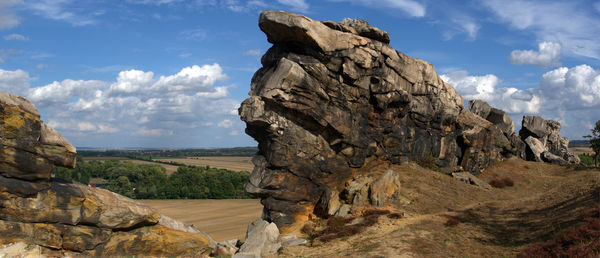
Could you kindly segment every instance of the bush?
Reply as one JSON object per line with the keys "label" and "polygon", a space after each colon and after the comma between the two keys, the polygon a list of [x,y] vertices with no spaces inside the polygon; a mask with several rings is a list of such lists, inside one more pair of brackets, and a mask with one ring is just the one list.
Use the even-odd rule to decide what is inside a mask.
{"label": "bush", "polygon": [[593,156],[587,155],[579,155],[581,162],[582,163],[587,166],[595,166],[595,161]]}
{"label": "bush", "polygon": [[447,216],[447,221],[443,224],[447,227],[454,227],[461,223],[460,222],[456,217],[451,216]]}
{"label": "bush", "polygon": [[514,182],[512,179],[508,178],[496,178],[498,177],[494,178],[488,183],[493,187],[498,188],[510,187],[514,186]]}

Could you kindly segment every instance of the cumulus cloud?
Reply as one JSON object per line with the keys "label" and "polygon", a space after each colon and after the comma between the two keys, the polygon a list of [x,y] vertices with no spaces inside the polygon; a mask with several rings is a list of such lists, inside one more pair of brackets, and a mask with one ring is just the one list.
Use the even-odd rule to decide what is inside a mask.
{"label": "cumulus cloud", "polygon": [[586,65],[571,67],[561,67],[548,72],[543,75],[537,88],[523,89],[508,87],[498,87],[501,82],[495,75],[471,76],[465,71],[457,71],[441,75],[441,78],[455,87],[458,93],[464,97],[465,103],[472,99],[481,99],[487,101],[490,105],[504,110],[513,116],[517,127],[522,115],[540,115],[547,119],[554,119],[560,121],[563,125],[564,134],[571,138],[579,139],[590,130],[584,125],[600,120],[600,76],[600,71]]}
{"label": "cumulus cloud", "polygon": [[561,52],[561,45],[557,43],[549,42],[541,42],[538,46],[538,51],[530,50],[513,50],[509,57],[509,61],[514,64],[532,64],[538,66],[545,67],[553,65],[558,65],[560,60]]}
{"label": "cumulus cloud", "polygon": [[[239,107],[240,102],[229,98],[229,86],[219,86],[218,83],[228,79],[220,65],[216,64],[196,65],[183,68],[175,74],[158,76],[151,71],[127,70],[119,72],[114,81],[82,80],[66,79],[38,87],[29,87],[31,79],[26,71],[18,70],[0,70],[0,92],[6,92],[26,97],[39,108],[43,119],[76,144],[85,144],[90,139],[105,139],[107,142],[120,137],[124,139],[113,144],[121,147],[146,145],[150,143],[123,143],[138,136],[147,139],[154,139],[155,146],[174,144],[170,139],[181,139],[179,145],[190,147],[192,137],[197,142],[207,129],[212,127],[212,134],[203,136],[214,139],[216,135],[227,134],[232,131],[242,131],[243,125],[231,111]],[[216,128],[228,128],[226,132]],[[234,138],[222,138],[232,142]],[[112,138],[106,138],[109,133]]]}
{"label": "cumulus cloud", "polygon": [[416,1],[412,0],[328,0],[334,2],[348,2],[370,8],[375,8],[380,9],[401,11],[413,17],[424,17],[426,13],[426,7],[422,4]]}
{"label": "cumulus cloud", "polygon": [[538,0],[534,1],[512,0],[486,0],[480,2],[486,7],[493,12],[496,17],[502,22],[509,24],[513,28],[531,33],[537,37],[538,41],[556,42],[561,44],[567,55],[576,55],[600,59],[600,37],[590,37],[590,35],[600,35],[600,16],[589,11],[591,6],[582,4],[578,1],[546,1]]}
{"label": "cumulus cloud", "polygon": [[443,80],[454,86],[458,93],[462,95],[466,103],[471,100],[476,99],[484,100],[494,107],[500,108],[511,114],[519,114],[526,113],[533,114],[538,113],[541,107],[541,98],[535,94],[535,91],[527,90],[521,90],[514,88],[510,88],[496,87],[502,82],[499,78],[493,74],[489,74],[481,76],[470,76],[467,71],[455,71],[448,74],[439,75]]}
{"label": "cumulus cloud", "polygon": [[28,38],[24,36],[19,34],[16,34],[12,33],[14,34],[10,34],[3,37],[5,41],[6,40],[12,40],[25,41],[29,40]]}

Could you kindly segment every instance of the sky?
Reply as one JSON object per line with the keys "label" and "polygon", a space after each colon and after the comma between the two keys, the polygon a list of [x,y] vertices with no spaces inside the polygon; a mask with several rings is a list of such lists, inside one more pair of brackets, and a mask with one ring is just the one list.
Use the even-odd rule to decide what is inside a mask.
{"label": "sky", "polygon": [[268,9],[291,11],[319,20],[341,21],[345,17],[363,19],[389,33],[392,47],[412,57],[423,59],[433,64],[440,77],[455,87],[465,100],[481,99],[510,113],[518,131],[523,115],[537,115],[562,123],[561,134],[572,139],[582,139],[600,117],[600,1],[442,0],[195,0],[0,0],[0,91],[26,97],[40,110],[42,120],[56,129],[77,147],[122,148],[194,148],[255,146],[256,142],[244,133],[245,125],[236,113],[240,103],[248,97],[252,75],[261,67],[260,58],[271,46],[258,27],[259,12]]}

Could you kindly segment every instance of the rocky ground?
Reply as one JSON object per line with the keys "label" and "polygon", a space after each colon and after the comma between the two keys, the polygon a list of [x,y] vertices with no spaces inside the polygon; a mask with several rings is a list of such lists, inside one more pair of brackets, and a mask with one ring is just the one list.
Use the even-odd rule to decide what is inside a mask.
{"label": "rocky ground", "polygon": [[[316,240],[313,245],[289,247],[273,257],[451,257],[515,257],[523,247],[531,243],[548,240],[560,234],[565,229],[583,223],[582,211],[600,207],[600,171],[590,169],[582,170],[561,166],[525,161],[515,158],[492,166],[484,171],[478,178],[488,182],[495,178],[510,178],[515,183],[512,187],[485,189],[472,185],[468,185],[440,173],[422,168],[413,163],[391,167],[401,176],[402,194],[410,200],[410,204],[386,208],[406,213],[405,218],[393,219],[381,215],[379,223],[360,234],[335,240],[325,243]],[[460,223],[455,226],[445,226],[450,217],[456,218]]]}

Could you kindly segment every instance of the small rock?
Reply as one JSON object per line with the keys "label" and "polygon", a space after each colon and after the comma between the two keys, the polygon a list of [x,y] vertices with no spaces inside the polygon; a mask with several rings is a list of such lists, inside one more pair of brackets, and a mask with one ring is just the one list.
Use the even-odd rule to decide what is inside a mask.
{"label": "small rock", "polygon": [[470,173],[468,172],[459,172],[457,173],[452,173],[453,178],[457,179],[463,182],[481,187],[485,189],[491,189],[491,186],[487,183],[476,177]]}
{"label": "small rock", "polygon": [[216,245],[216,247],[212,254],[214,256],[233,256],[239,249],[237,246],[240,241],[237,239],[231,239],[233,240],[229,240],[218,242]]}
{"label": "small rock", "polygon": [[302,238],[298,238],[296,235],[292,234],[289,234],[282,237],[281,238],[282,247],[292,246],[299,245],[303,245],[307,243],[307,240]]}

